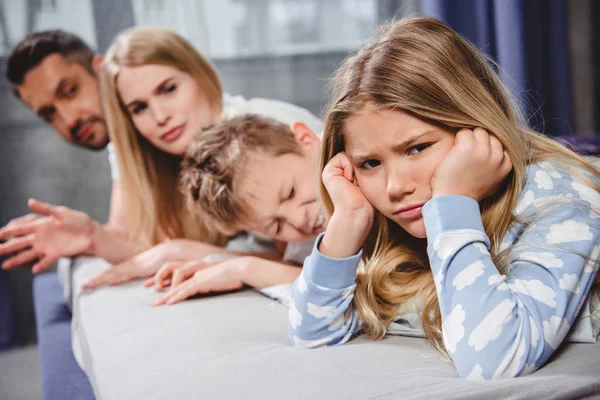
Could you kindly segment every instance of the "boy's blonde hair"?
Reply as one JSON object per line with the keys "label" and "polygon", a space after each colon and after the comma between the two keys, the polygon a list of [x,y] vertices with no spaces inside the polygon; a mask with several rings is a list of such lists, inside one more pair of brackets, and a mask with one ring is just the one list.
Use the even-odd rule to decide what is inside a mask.
{"label": "boy's blonde hair", "polygon": [[[491,242],[490,252],[501,273],[507,272],[506,252],[500,252],[500,244],[509,227],[515,220],[513,213],[526,177],[526,165],[548,159],[558,162],[597,190],[600,179],[600,171],[588,161],[557,143],[529,129],[504,86],[484,55],[470,43],[443,23],[432,18],[411,18],[384,25],[374,40],[363,47],[340,66],[333,79],[333,93],[324,129],[321,169],[338,153],[344,150],[344,121],[368,106],[378,110],[400,110],[452,132],[465,128],[481,127],[492,133],[501,141],[513,164],[513,171],[496,194],[480,203],[483,223]],[[358,271],[354,305],[364,324],[364,333],[373,338],[380,338],[385,334],[387,325],[394,319],[402,306],[415,298],[420,306],[425,333],[437,348],[445,352],[442,340],[442,324],[437,295],[424,241],[414,238],[396,224],[377,212],[374,225],[363,248],[363,256]],[[321,185],[321,195],[328,213],[333,213],[333,205],[325,188]],[[589,171],[589,177],[577,173],[577,169]]]}
{"label": "boy's blonde hair", "polygon": [[183,160],[180,185],[191,211],[199,213],[209,226],[227,234],[233,234],[240,225],[247,223],[251,217],[246,196],[240,191],[240,186],[247,178],[246,170],[249,160],[259,155],[275,157],[290,153],[302,155],[302,151],[289,126],[272,119],[256,115],[245,115],[228,120],[203,130],[196,135]]}
{"label": "boy's blonde hair", "polygon": [[154,245],[168,238],[182,237],[217,244],[222,243],[224,238],[207,229],[200,218],[191,218],[177,185],[180,168],[181,156],[169,154],[158,149],[139,133],[132,122],[119,96],[116,81],[122,67],[133,67],[151,64],[171,66],[191,75],[215,113],[222,113],[222,86],[216,70],[188,41],[171,30],[152,27],[142,27],[129,29],[118,35],[106,53],[100,77],[102,100],[108,130],[116,151],[122,184],[125,191],[128,233],[130,237],[142,238],[146,246]]}

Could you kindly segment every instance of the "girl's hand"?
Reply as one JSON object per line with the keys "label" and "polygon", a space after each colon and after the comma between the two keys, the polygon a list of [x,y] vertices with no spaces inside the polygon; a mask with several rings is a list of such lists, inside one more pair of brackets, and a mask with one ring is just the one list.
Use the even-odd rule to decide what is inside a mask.
{"label": "girl's hand", "polygon": [[336,258],[342,258],[355,254],[361,247],[372,226],[374,217],[374,208],[368,201],[360,189],[351,163],[345,153],[341,152],[335,155],[324,168],[322,175],[323,183],[334,205],[334,211],[328,224],[325,236],[318,249],[325,255]]}
{"label": "girl's hand", "polygon": [[204,294],[214,292],[225,292],[239,289],[243,287],[242,270],[244,267],[237,258],[233,258],[211,264],[203,263],[203,266],[193,274],[191,278],[171,289],[151,305],[154,306],[165,304],[171,305],[177,303],[197,294]]}
{"label": "girl's hand", "polygon": [[175,248],[177,241],[166,241],[147,250],[140,253],[128,260],[118,264],[98,275],[89,279],[89,280],[81,286],[85,289],[92,289],[105,284],[112,285],[117,285],[137,279],[149,277],[153,275],[167,260],[171,260],[174,253],[176,254]]}
{"label": "girl's hand", "polygon": [[478,202],[496,193],[501,183],[508,175],[512,169],[512,163],[501,142],[493,135],[480,127],[473,130],[463,129],[456,134],[454,146],[437,168],[432,180],[433,197],[448,195],[460,195],[472,198]]}
{"label": "girl's hand", "polygon": [[194,275],[194,273],[208,266],[208,264],[202,261],[193,260],[195,261],[175,262],[168,262],[163,265],[153,277],[147,280],[144,284],[145,287],[153,287],[158,291],[159,291],[170,285],[171,286],[171,290]]}
{"label": "girl's hand", "polygon": [[37,273],[46,269],[61,257],[74,256],[91,251],[93,247],[94,222],[86,213],[73,210],[63,206],[57,206],[31,199],[28,204],[33,211],[44,217],[40,218],[29,217],[17,224],[9,225],[0,230],[0,240],[9,238],[16,237],[0,246],[0,255],[17,252],[17,254],[5,262],[2,268],[11,268],[39,258],[38,262],[32,268],[32,273]]}
{"label": "girl's hand", "polygon": [[323,183],[334,205],[334,213],[338,213],[346,215],[351,215],[355,214],[363,217],[368,216],[373,214],[373,207],[367,200],[358,186],[353,167],[350,161],[344,152],[335,155],[326,165],[322,173],[322,177]]}

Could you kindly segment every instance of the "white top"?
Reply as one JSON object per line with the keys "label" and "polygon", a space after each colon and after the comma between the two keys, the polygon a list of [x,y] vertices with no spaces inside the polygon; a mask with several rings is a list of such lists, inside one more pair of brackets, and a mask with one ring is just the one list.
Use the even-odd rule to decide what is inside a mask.
{"label": "white top", "polygon": [[[260,98],[256,98],[246,99],[241,95],[234,96],[224,93],[223,100],[223,110],[222,115],[224,119],[230,119],[239,116],[249,114],[257,114],[262,116],[269,117],[288,125],[294,122],[300,121],[304,123],[321,138],[322,124],[321,120],[306,109],[282,101]],[[107,148],[112,180],[117,182],[120,178],[119,166],[117,160],[117,156],[113,144],[109,143]]]}

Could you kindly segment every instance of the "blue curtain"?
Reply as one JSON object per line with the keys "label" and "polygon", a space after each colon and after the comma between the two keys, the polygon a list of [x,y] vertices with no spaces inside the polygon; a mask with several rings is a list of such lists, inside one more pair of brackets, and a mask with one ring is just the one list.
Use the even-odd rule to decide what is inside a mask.
{"label": "blue curtain", "polygon": [[[8,273],[0,268],[0,350],[1,350],[13,347],[15,338],[14,336],[15,320],[14,308],[10,284]],[[3,260],[0,256],[0,265]]]}
{"label": "blue curtain", "polygon": [[434,17],[446,23],[492,57],[499,66],[501,76],[521,106],[532,127],[548,135],[557,136],[570,135],[573,124],[573,114],[571,98],[569,55],[565,0],[421,0],[421,10],[423,14]]}

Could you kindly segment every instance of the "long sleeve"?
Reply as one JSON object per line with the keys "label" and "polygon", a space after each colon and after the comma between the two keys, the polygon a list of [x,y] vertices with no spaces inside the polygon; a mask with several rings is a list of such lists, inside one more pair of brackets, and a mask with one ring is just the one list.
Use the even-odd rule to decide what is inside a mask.
{"label": "long sleeve", "polygon": [[594,260],[600,258],[600,197],[598,191],[572,180],[570,176],[548,165],[531,165],[521,201],[517,209],[532,218],[510,244],[513,249],[507,274],[501,276],[489,253],[489,240],[484,231],[478,203],[470,198],[459,196],[444,196],[432,199],[422,208],[428,242],[428,253],[439,299],[442,316],[444,343],[461,377],[469,379],[494,379],[528,374],[542,366],[554,352],[566,336],[589,292],[598,268]]}
{"label": "long sleeve", "polygon": [[357,330],[360,324],[352,302],[356,285],[355,281],[356,271],[362,251],[356,255],[342,259],[335,259],[327,257],[319,252],[318,247],[322,239],[322,233],[315,242],[311,255],[306,258],[302,272],[293,285],[289,314],[288,332],[293,344],[297,347],[312,348],[324,345],[335,345],[347,342]]}

